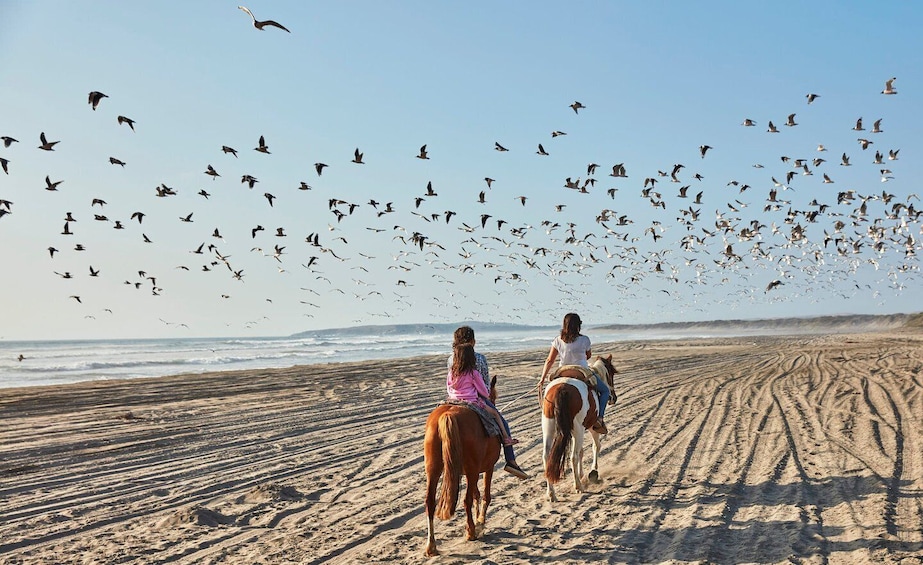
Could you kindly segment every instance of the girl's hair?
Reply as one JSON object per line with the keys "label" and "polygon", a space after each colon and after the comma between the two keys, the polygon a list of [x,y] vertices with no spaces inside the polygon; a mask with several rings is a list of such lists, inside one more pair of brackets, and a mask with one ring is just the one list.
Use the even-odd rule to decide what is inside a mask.
{"label": "girl's hair", "polygon": [[566,343],[571,343],[577,339],[581,335],[580,333],[582,322],[578,314],[574,313],[569,313],[564,316],[562,327],[560,334],[561,339]]}
{"label": "girl's hair", "polygon": [[473,329],[468,326],[462,326],[455,331],[453,337],[453,358],[452,373],[453,377],[457,376],[476,369],[476,363],[474,347],[475,338]]}

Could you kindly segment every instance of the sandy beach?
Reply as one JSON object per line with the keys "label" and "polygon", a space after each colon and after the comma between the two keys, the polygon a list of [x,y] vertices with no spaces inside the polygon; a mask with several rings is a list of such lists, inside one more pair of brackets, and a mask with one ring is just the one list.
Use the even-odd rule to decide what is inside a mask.
{"label": "sandy beach", "polygon": [[923,331],[903,330],[885,333],[594,344],[594,354],[614,354],[618,403],[606,416],[610,431],[602,444],[601,483],[578,495],[566,479],[557,489],[559,503],[546,501],[542,476],[540,414],[534,390],[546,350],[486,355],[499,382],[499,401],[521,443],[517,448],[519,462],[533,477],[523,482],[497,470],[485,536],[465,542],[462,508],[450,521],[435,524],[441,555],[427,560],[422,554],[426,534],[422,440],[426,416],[444,396],[444,357],[311,366],[3,390],[0,410],[0,563],[501,563],[923,563]]}

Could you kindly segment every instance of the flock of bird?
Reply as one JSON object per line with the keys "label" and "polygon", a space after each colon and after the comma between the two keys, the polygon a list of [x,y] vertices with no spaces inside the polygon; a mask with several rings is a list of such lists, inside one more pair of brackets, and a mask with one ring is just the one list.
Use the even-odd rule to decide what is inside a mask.
{"label": "flock of bird", "polygon": [[[225,140],[215,140],[214,148],[203,148],[202,173],[213,188],[176,188],[161,182],[146,200],[126,195],[122,206],[136,209],[127,219],[110,217],[107,200],[87,194],[85,210],[57,210],[64,224],[60,232],[40,235],[48,241],[47,275],[66,279],[73,285],[63,298],[85,307],[79,315],[114,314],[108,304],[86,304],[80,288],[114,272],[128,292],[143,290],[151,296],[170,295],[166,282],[180,276],[219,277],[215,296],[233,301],[234,286],[274,271],[280,275],[275,284],[297,286],[299,298],[284,306],[304,315],[329,320],[328,326],[384,318],[425,303],[449,321],[480,316],[496,321],[555,324],[562,309],[596,312],[600,322],[624,317],[636,303],[651,300],[707,314],[715,286],[728,289],[722,299],[744,306],[755,301],[822,300],[830,293],[873,300],[886,293],[900,294],[908,285],[918,284],[921,219],[917,196],[868,187],[818,191],[806,206],[794,206],[790,194],[808,187],[816,172],[822,186],[835,183],[835,168],[853,166],[853,154],[827,160],[827,147],[820,145],[814,155],[775,155],[775,165],[752,164],[757,169],[771,168],[760,185],[734,179],[706,179],[692,164],[672,163],[654,171],[634,171],[630,163],[590,163],[559,180],[562,193],[503,194],[505,181],[484,175],[482,185],[471,189],[471,202],[482,205],[484,212],[454,211],[439,205],[438,180],[431,180],[415,194],[386,194],[379,200],[351,201],[344,195],[323,194],[319,184],[337,173],[340,163],[314,162],[312,180],[292,179],[290,186],[258,190],[259,176],[249,171],[233,177],[221,170],[259,166]],[[159,237],[144,230],[146,218],[168,214],[157,201],[195,192],[195,209],[177,216],[175,222],[194,224],[215,190],[234,190],[259,191],[270,211],[283,201],[286,207],[327,208],[329,225],[297,234],[298,227],[251,225],[245,231],[212,225],[199,229],[176,260],[177,273],[154,273],[142,263],[127,266],[121,258],[85,266],[83,273],[54,268],[61,255],[87,253],[85,244],[75,241],[85,223],[123,230],[155,248]],[[896,178],[900,148],[881,149],[884,130],[880,119],[867,131],[860,117],[850,129],[859,136],[855,151],[876,153],[859,166],[876,167],[882,185]],[[17,138],[2,132],[4,155],[0,157],[3,173],[15,179],[16,152],[24,149]],[[369,303],[365,315],[352,321],[336,318],[341,301]],[[554,304],[541,304],[530,298],[530,287],[551,285],[560,299]],[[16,135],[38,140],[37,151],[54,152],[60,141],[41,131]],[[15,204],[0,193],[0,232],[25,202]],[[96,90],[88,94],[89,110],[105,115],[110,96]],[[408,164],[439,158],[425,143],[408,155]],[[272,160],[269,139],[254,133],[252,151]],[[500,197],[517,203],[516,213],[501,214],[488,206]],[[143,136],[141,122],[119,114],[113,122]],[[470,300],[475,284],[493,289],[494,301]],[[641,198],[648,214],[626,214],[625,199]],[[256,29],[288,29],[273,20],[259,21],[242,5]],[[366,165],[365,152],[357,147],[341,166]],[[702,143],[694,161],[704,162],[720,149]],[[63,180],[44,176],[45,191],[64,191]],[[188,328],[185,321],[166,321],[154,301],[150,310],[162,323]],[[575,100],[570,106],[577,119],[586,119],[587,106]],[[566,143],[567,133],[553,128],[550,143]],[[890,78],[880,94],[896,96],[895,78]],[[247,254],[264,258],[241,267],[237,259]],[[578,206],[561,203],[564,193],[583,199]],[[518,150],[497,141],[492,148],[501,154]],[[783,127],[800,127],[795,112],[788,115]],[[108,155],[110,164],[128,170],[132,165]],[[535,144],[540,159],[550,155],[543,141]],[[806,94],[808,105],[824,103],[819,94]],[[778,134],[781,130],[768,120],[766,133]],[[747,117],[742,127],[758,127],[758,121]],[[263,300],[271,305],[277,293],[269,290]],[[249,327],[271,318],[267,315],[245,324]],[[348,242],[356,240],[375,242],[360,246]]]}

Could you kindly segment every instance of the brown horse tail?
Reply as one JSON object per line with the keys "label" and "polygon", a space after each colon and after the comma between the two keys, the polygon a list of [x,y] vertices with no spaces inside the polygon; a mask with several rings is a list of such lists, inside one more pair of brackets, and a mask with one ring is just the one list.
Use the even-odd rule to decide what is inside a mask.
{"label": "brown horse tail", "polygon": [[563,478],[567,450],[572,438],[573,415],[569,413],[570,393],[567,386],[563,386],[558,389],[554,402],[555,419],[558,430],[552,444],[545,472],[545,476],[549,483],[556,483]]}
{"label": "brown horse tail", "polygon": [[435,513],[440,520],[449,520],[455,512],[457,505],[459,493],[459,486],[462,467],[461,439],[455,418],[448,414],[444,414],[439,418],[438,431],[442,446],[442,455],[445,474],[443,478],[440,496]]}

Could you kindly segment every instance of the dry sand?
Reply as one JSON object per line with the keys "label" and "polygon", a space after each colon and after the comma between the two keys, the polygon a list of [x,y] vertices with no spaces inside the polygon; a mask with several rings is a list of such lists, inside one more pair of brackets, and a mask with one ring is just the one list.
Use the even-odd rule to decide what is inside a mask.
{"label": "dry sand", "polygon": [[441,556],[424,560],[422,435],[425,418],[444,394],[444,357],[198,375],[0,391],[0,563],[533,563],[553,560],[558,563],[923,563],[923,333],[902,333],[696,340],[595,345],[595,353],[614,353],[618,404],[606,417],[610,428],[601,457],[602,483],[579,495],[567,480],[558,487],[559,504],[548,503],[541,474],[539,409],[532,390],[546,352],[486,354],[500,381],[500,407],[524,394],[506,410],[519,444],[519,461],[534,478],[524,482],[498,471],[484,538],[465,542],[461,507],[451,521],[435,523]]}

